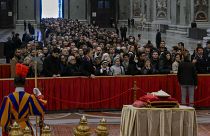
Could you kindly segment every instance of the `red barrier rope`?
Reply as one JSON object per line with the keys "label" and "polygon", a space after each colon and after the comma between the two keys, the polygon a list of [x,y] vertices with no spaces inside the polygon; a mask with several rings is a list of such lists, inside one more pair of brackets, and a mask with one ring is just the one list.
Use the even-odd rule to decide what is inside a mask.
{"label": "red barrier rope", "polygon": [[209,96],[205,98],[200,100],[195,101],[192,103],[186,103],[189,104],[196,104],[207,100],[210,99],[210,96]]}
{"label": "red barrier rope", "polygon": [[[131,88],[126,91],[122,93],[117,95],[110,98],[105,99],[98,101],[83,103],[85,102],[76,102],[65,100],[63,100],[53,96],[47,95],[45,95],[51,99],[64,103],[71,104],[75,104],[84,105],[95,104],[103,102],[109,101],[121,96],[121,95],[125,94],[130,91],[135,89],[133,88]],[[188,103],[185,105],[190,104],[196,104],[207,100],[210,99],[210,96],[209,96],[205,98],[197,101],[195,101],[192,103]],[[146,94],[150,92],[147,92],[140,88],[136,88],[136,91],[139,90],[144,93]]]}
{"label": "red barrier rope", "polygon": [[122,93],[117,95],[110,98],[105,99],[98,101],[83,103],[85,102],[76,102],[65,100],[63,100],[53,96],[47,95],[46,96],[51,99],[64,103],[69,104],[77,104],[84,105],[95,104],[103,102],[109,101],[116,98],[121,96],[121,95],[125,94],[131,90],[133,89],[128,89],[128,90]]}

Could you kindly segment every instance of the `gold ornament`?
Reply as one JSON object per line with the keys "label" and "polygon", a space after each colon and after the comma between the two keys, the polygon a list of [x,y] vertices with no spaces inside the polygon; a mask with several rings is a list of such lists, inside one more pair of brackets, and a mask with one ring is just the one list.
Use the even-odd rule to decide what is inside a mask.
{"label": "gold ornament", "polygon": [[90,128],[87,123],[87,118],[83,115],[81,119],[80,120],[80,121],[79,125],[75,128],[73,130],[74,136],[90,136],[91,135]]}
{"label": "gold ornament", "polygon": [[51,136],[51,131],[50,127],[46,125],[46,127],[45,125],[42,129],[42,133],[41,136]]}
{"label": "gold ornament", "polygon": [[24,135],[22,136],[32,136],[31,129],[27,126],[24,130]]}
{"label": "gold ornament", "polygon": [[107,127],[107,123],[105,119],[103,118],[104,119],[100,120],[100,122],[95,131],[97,135],[98,136],[108,136],[109,134]]}
{"label": "gold ornament", "polygon": [[23,136],[23,134],[22,130],[17,122],[14,122],[12,126],[11,125],[11,129],[9,133],[9,136]]}

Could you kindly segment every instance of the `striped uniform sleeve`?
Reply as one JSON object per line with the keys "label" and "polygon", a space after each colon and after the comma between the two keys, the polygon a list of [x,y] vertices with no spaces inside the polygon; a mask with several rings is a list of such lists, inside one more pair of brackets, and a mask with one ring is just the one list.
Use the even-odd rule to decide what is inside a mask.
{"label": "striped uniform sleeve", "polygon": [[32,115],[37,115],[43,117],[45,112],[45,110],[44,105],[38,100],[40,99],[38,99],[33,95],[31,95],[29,99],[29,103],[30,113]]}
{"label": "striped uniform sleeve", "polygon": [[0,123],[2,127],[2,131],[5,132],[7,131],[8,126],[10,126],[10,116],[11,118],[10,113],[10,101],[8,97],[4,97],[1,107],[0,112]]}

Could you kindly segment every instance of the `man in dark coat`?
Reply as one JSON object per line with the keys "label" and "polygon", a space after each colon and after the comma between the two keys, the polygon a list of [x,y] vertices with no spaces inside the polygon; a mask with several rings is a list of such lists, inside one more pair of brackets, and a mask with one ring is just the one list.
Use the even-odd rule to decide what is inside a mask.
{"label": "man in dark coat", "polygon": [[60,65],[59,57],[60,49],[56,48],[54,50],[53,48],[52,54],[45,58],[43,64],[43,72],[44,76],[49,77],[59,77],[61,72]]}
{"label": "man in dark coat", "polygon": [[161,33],[159,29],[158,28],[156,35],[156,46],[158,50],[160,47],[161,37]]}
{"label": "man in dark coat", "polygon": [[14,43],[11,38],[12,37],[8,37],[7,40],[9,41],[5,42],[4,47],[4,55],[6,58],[6,63],[10,63],[10,59],[12,59],[14,55],[15,50]]}
{"label": "man in dark coat", "polygon": [[28,24],[28,30],[31,35],[31,28],[32,26],[30,22]]}
{"label": "man in dark coat", "polygon": [[210,40],[206,42],[208,43],[207,44],[205,48],[204,49],[204,55],[206,59],[207,63],[207,73],[210,73]]}
{"label": "man in dark coat", "polygon": [[25,20],[24,21],[24,31],[26,31],[26,28],[27,24]]}
{"label": "man in dark coat", "polygon": [[21,47],[22,43],[22,41],[21,41],[19,33],[16,33],[14,38],[13,41],[15,45],[15,50]]}
{"label": "man in dark coat", "polygon": [[95,72],[95,68],[92,61],[93,55],[92,49],[90,48],[86,48],[88,49],[84,49],[84,56],[83,58],[80,67],[81,65],[81,71],[83,76],[87,76],[94,77],[95,75],[94,76]]}
{"label": "man in dark coat", "polygon": [[199,74],[206,74],[207,72],[207,59],[205,55],[204,56],[204,51],[203,47],[197,47],[196,50],[195,56],[192,55],[192,63],[195,64],[196,69]]}
{"label": "man in dark coat", "polygon": [[125,25],[120,27],[121,37],[124,42],[126,39],[127,27]]}
{"label": "man in dark coat", "polygon": [[191,63],[189,58],[187,55],[184,59],[184,62],[181,62],[178,68],[178,72],[177,75],[179,83],[181,86],[182,104],[186,104],[186,98],[188,92],[189,95],[189,100],[190,106],[193,106],[194,98],[194,89],[198,88],[197,87],[197,73],[196,68],[193,63]]}

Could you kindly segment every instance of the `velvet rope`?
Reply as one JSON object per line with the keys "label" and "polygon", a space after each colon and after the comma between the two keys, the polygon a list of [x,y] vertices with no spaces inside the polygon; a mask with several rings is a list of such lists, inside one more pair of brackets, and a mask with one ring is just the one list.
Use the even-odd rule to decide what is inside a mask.
{"label": "velvet rope", "polygon": [[196,104],[207,100],[210,99],[210,96],[209,96],[205,98],[200,100],[195,101],[192,103],[186,103],[189,104]]}
{"label": "velvet rope", "polygon": [[[77,102],[65,100],[60,99],[56,97],[52,96],[46,94],[47,97],[58,102],[61,102],[65,104],[76,104],[83,105],[96,104],[109,101],[119,97],[124,94],[128,93],[129,91],[133,91],[133,88],[131,88],[126,91],[122,92],[122,93],[117,95],[110,98],[104,99],[99,101],[89,102],[83,103],[85,102]],[[192,103],[188,103],[185,105],[190,104],[196,104],[207,100],[210,99],[210,96],[209,96],[205,98],[200,100],[195,101]],[[135,89],[138,90],[140,90],[146,94],[147,92],[140,88]]]}
{"label": "velvet rope", "polygon": [[105,99],[98,101],[84,103],[82,102],[76,102],[65,100],[60,99],[56,97],[52,96],[46,94],[47,97],[54,100],[64,103],[69,104],[78,104],[82,105],[97,104],[103,102],[108,102],[106,101],[114,100],[114,99],[119,97],[124,94],[125,94],[131,90],[134,90],[132,88],[130,89],[126,90],[128,91],[122,92],[122,93],[117,95],[110,98]]}

